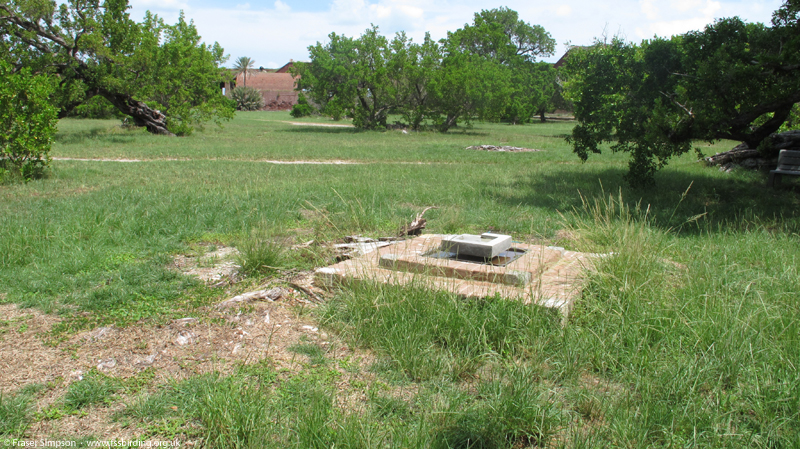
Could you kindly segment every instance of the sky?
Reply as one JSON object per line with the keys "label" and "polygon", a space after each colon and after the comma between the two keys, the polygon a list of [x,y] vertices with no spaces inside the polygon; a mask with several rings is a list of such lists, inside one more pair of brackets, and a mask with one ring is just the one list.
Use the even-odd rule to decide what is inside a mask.
{"label": "sky", "polygon": [[521,19],[528,23],[542,25],[558,43],[554,56],[542,59],[553,63],[565,52],[567,44],[588,46],[595,38],[618,35],[629,41],[636,42],[656,36],[664,37],[700,29],[718,18],[737,16],[749,22],[769,23],[772,12],[780,7],[782,0],[619,0],[615,1],[589,0],[534,1],[506,0],[500,3],[480,0],[244,0],[239,1],[185,0],[131,0],[131,18],[139,21],[148,9],[171,23],[175,22],[181,10],[194,22],[206,43],[219,42],[230,56],[227,66],[231,66],[236,57],[246,56],[255,60],[255,67],[278,68],[291,60],[304,61],[309,59],[308,47],[319,42],[325,43],[330,32],[357,37],[373,23],[378,26],[382,34],[390,37],[402,30],[416,42],[421,42],[426,31],[437,40],[471,22],[475,12],[505,6],[518,12]]}

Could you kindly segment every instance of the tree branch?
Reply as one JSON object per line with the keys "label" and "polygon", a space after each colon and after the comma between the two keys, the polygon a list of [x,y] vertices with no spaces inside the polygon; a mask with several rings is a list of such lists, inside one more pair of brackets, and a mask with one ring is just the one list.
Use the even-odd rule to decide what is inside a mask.
{"label": "tree branch", "polygon": [[743,128],[748,126],[759,117],[767,113],[776,111],[790,105],[800,102],[800,89],[792,94],[779,100],[761,104],[744,113],[740,113],[737,117],[728,122],[732,128]]}
{"label": "tree branch", "polygon": [[668,98],[671,102],[679,107],[686,112],[689,116],[689,117],[694,118],[694,114],[691,109],[689,109],[685,106],[677,101],[674,94],[668,94],[662,91],[660,91],[661,94]]}

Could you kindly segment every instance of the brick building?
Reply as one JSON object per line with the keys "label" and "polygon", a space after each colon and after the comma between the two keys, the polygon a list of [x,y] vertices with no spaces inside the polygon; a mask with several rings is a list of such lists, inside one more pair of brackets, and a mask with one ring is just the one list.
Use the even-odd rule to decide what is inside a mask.
{"label": "brick building", "polygon": [[230,90],[238,86],[245,86],[254,88],[261,92],[264,100],[264,110],[290,110],[297,102],[299,92],[295,91],[296,85],[296,79],[288,72],[294,65],[294,61],[291,61],[279,69],[266,69],[262,67],[247,74],[246,84],[244,78],[244,74],[238,74],[232,82],[223,84],[224,93],[229,94]]}

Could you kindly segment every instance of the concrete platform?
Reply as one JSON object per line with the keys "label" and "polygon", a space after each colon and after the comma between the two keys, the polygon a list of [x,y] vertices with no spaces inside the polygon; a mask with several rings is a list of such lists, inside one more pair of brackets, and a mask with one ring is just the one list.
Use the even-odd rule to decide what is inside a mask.
{"label": "concrete platform", "polygon": [[512,244],[512,249],[525,250],[525,254],[504,266],[498,266],[461,260],[443,259],[426,256],[440,248],[443,235],[428,234],[380,248],[372,253],[318,269],[315,275],[315,283],[321,287],[330,288],[342,283],[366,281],[394,284],[407,284],[413,282],[422,282],[431,288],[449,291],[467,297],[486,297],[496,295],[556,309],[566,318],[571,311],[575,300],[579,297],[585,278],[585,271],[592,268],[592,261],[599,255],[569,251],[562,248],[516,243]]}

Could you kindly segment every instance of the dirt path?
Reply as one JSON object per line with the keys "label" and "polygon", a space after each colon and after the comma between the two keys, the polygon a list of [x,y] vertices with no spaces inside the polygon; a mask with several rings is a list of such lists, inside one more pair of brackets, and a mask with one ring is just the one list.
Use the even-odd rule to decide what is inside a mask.
{"label": "dirt path", "polygon": [[215,161],[250,162],[263,163],[281,165],[356,165],[363,164],[363,162],[342,160],[257,160],[240,160],[218,159],[179,159],[175,158],[153,159],[138,159],[118,158],[114,159],[108,158],[81,158],[59,157],[52,157],[51,159],[57,161],[101,162],[111,162],[134,163],[170,161]]}
{"label": "dirt path", "polygon": [[340,124],[330,124],[314,123],[292,122],[284,122],[282,123],[287,123],[298,126],[307,126],[330,127],[354,128],[354,126],[352,125]]}

